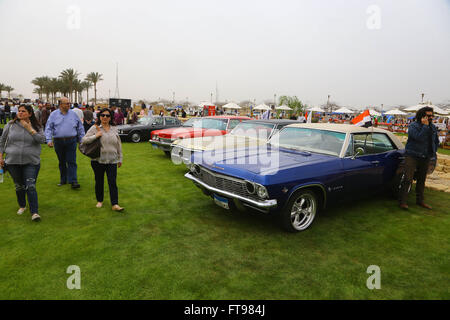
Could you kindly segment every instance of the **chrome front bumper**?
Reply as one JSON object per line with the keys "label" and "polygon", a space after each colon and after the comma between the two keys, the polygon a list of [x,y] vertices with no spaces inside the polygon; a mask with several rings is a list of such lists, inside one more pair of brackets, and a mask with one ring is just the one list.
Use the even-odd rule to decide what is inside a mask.
{"label": "chrome front bumper", "polygon": [[155,145],[160,149],[164,151],[170,151],[172,143],[165,142],[161,141],[155,140],[150,139],[149,142],[153,145]]}
{"label": "chrome front bumper", "polygon": [[225,191],[212,187],[206,184],[194,176],[190,173],[185,173],[185,177],[191,180],[200,187],[205,189],[213,193],[227,197],[227,198],[236,199],[255,207],[262,209],[268,209],[273,208],[277,206],[277,200],[273,199],[267,200],[262,200],[258,201],[251,199]]}

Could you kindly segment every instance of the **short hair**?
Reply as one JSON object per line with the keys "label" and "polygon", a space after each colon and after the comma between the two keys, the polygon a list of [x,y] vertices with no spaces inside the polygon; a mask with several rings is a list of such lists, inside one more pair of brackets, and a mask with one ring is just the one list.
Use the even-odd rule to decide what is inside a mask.
{"label": "short hair", "polygon": [[417,112],[415,117],[417,122],[421,123],[421,119],[426,115],[426,112],[434,112],[433,108],[429,107],[424,107],[420,109]]}

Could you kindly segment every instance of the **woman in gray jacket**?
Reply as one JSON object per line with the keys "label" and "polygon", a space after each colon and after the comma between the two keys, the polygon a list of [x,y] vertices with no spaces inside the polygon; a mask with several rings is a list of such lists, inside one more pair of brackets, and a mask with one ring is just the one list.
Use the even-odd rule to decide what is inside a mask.
{"label": "woman in gray jacket", "polygon": [[2,135],[0,139],[0,164],[3,168],[6,162],[7,171],[9,171],[14,181],[19,209],[16,214],[22,214],[26,209],[26,197],[27,197],[32,217],[32,221],[40,221],[40,217],[38,213],[38,200],[36,188],[36,182],[40,166],[41,145],[46,142],[44,133],[35,116],[31,106],[21,105],[18,109],[17,118],[9,122],[5,127]]}

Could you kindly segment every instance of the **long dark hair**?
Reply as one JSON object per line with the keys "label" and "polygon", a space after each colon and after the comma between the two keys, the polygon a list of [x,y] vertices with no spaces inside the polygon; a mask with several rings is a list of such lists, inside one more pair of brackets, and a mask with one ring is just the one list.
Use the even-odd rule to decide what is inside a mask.
{"label": "long dark hair", "polygon": [[[35,115],[33,108],[29,105],[21,104],[18,109],[18,110],[21,108],[25,108],[30,115],[30,122],[32,127],[35,131],[39,131],[41,128],[41,126],[38,121]],[[20,121],[17,117],[12,121],[16,122],[19,121],[20,123]]]}
{"label": "long dark hair", "polygon": [[110,123],[109,121],[110,126],[114,126],[115,125],[114,118],[114,114],[110,109],[106,108],[102,108],[98,114],[97,116],[96,125],[101,125],[101,114],[106,111],[107,112],[110,114]]}
{"label": "long dark hair", "polygon": [[429,107],[424,107],[420,109],[419,109],[416,114],[415,119],[418,123],[421,123],[421,119],[426,116],[426,112],[434,112],[433,108]]}

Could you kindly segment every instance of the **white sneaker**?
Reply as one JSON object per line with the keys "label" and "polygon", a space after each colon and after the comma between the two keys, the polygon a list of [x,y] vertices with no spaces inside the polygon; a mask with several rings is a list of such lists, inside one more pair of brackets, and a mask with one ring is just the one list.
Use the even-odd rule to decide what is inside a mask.
{"label": "white sneaker", "polygon": [[103,203],[102,202],[98,202],[96,205],[97,208],[102,208]]}
{"label": "white sneaker", "polygon": [[26,207],[24,208],[19,208],[19,210],[17,212],[18,215],[22,215],[24,211],[25,212],[26,211]]}
{"label": "white sneaker", "polygon": [[32,215],[31,219],[32,221],[36,221],[36,222],[40,221],[41,217],[40,218],[39,214],[36,213]]}

